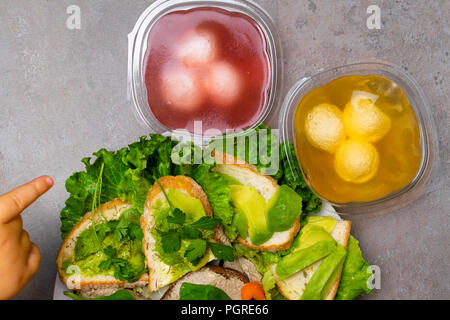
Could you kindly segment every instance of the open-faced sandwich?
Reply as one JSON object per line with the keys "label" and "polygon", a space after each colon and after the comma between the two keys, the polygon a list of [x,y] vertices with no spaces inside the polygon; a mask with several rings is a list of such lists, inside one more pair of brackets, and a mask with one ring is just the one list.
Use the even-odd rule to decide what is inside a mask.
{"label": "open-faced sandwich", "polygon": [[142,247],[142,239],[143,235],[139,225],[139,219],[140,215],[130,204],[119,199],[115,199],[101,205],[97,210],[87,213],[75,226],[65,239],[58,253],[57,260],[57,266],[61,279],[69,289],[76,289],[86,291],[105,288],[123,288],[145,287],[148,282],[148,273],[146,269]]}
{"label": "open-faced sandwich", "polygon": [[[70,289],[66,294],[74,299],[276,299],[352,299],[360,294],[372,292],[367,285],[371,272],[367,263],[362,257],[357,240],[350,236],[350,222],[340,220],[329,205],[322,209],[322,202],[308,187],[302,177],[296,161],[287,161],[296,157],[291,144],[284,143],[282,148],[277,148],[279,165],[278,172],[265,176],[265,163],[248,164],[250,154],[256,154],[259,143],[246,146],[251,149],[241,157],[229,150],[202,149],[192,144],[179,145],[175,140],[159,135],[152,135],[114,153],[103,149],[94,154],[97,158],[93,162],[88,158],[82,159],[87,169],[72,175],[65,183],[70,195],[61,214],[63,242],[57,258],[57,266],[61,281]],[[208,151],[213,161],[193,162],[187,151],[196,151],[203,155]],[[225,268],[217,267],[225,261]],[[271,130],[262,126],[258,130]]]}
{"label": "open-faced sandwich", "polygon": [[149,191],[141,220],[141,227],[144,233],[143,248],[149,270],[149,291],[151,292],[165,287],[191,271],[195,271],[216,258],[211,250],[211,246],[219,246],[220,238],[219,221],[212,218],[212,210],[207,197],[203,190],[193,179],[186,176],[167,176],[159,179]]}
{"label": "open-faced sandwich", "polygon": [[239,160],[233,156],[225,153],[215,152],[215,158],[218,164],[212,170],[226,176],[228,181],[232,200],[232,204],[235,210],[234,223],[239,234],[238,241],[247,247],[263,251],[278,251],[288,249],[300,228],[300,216],[302,212],[302,198],[296,192],[286,185],[279,186],[273,178],[259,173],[255,167]]}

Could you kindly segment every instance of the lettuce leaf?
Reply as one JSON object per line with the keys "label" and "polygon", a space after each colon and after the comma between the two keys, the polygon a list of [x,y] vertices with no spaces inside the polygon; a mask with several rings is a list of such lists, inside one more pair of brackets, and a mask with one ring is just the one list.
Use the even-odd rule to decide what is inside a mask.
{"label": "lettuce leaf", "polygon": [[[249,130],[241,135],[239,139],[232,135],[219,137],[214,140],[208,145],[207,150],[215,149],[225,153],[231,154],[236,157],[256,166],[259,172],[265,174],[270,174],[265,170],[270,167],[271,163],[270,162],[272,154],[272,150],[277,150],[278,146],[278,142],[276,139],[272,139],[271,128],[263,124],[261,124],[253,130]],[[260,135],[260,130],[266,130],[266,135]],[[261,142],[261,137],[266,137],[265,143]],[[227,148],[232,146],[232,150]]]}
{"label": "lettuce leaf", "polygon": [[263,256],[260,251],[257,251],[249,248],[239,243],[235,243],[237,244],[234,244],[235,251],[235,255],[237,258],[244,257],[251,261],[254,265],[259,273],[263,275],[268,271],[270,271],[265,262]]}
{"label": "lettuce leaf", "polygon": [[202,187],[206,194],[213,210],[214,217],[220,219],[224,228],[225,233],[230,240],[231,241],[235,240],[237,236],[237,232],[236,227],[232,225],[234,214],[234,210],[231,204],[231,194],[229,186],[225,178],[221,174],[211,171],[212,165],[202,164],[193,169],[192,178]]}
{"label": "lettuce leaf", "polygon": [[265,293],[266,300],[286,300],[286,299],[278,290],[276,286],[275,278],[270,270],[269,270],[264,273],[262,281],[263,288]]}
{"label": "lettuce leaf", "polygon": [[302,197],[303,209],[303,213],[309,214],[319,212],[322,206],[321,199],[315,194],[314,194],[305,181],[301,172],[293,144],[286,142],[282,142],[280,145],[280,169],[275,178],[280,185],[285,184],[292,188],[294,190]]}
{"label": "lettuce leaf", "polygon": [[109,201],[119,196],[119,192],[118,185],[127,168],[121,159],[127,151],[123,148],[115,153],[102,149],[93,154],[98,158],[91,164],[90,158],[83,158],[82,161],[85,165],[86,171],[74,173],[65,183],[66,189],[70,194],[69,198],[65,202],[66,206],[62,210],[60,216],[62,224],[61,227],[62,236],[63,238],[71,231],[73,227],[91,208],[98,176],[100,173],[101,164],[105,162],[105,167],[103,175],[103,180],[102,191],[100,198],[102,203]]}
{"label": "lettuce leaf", "polygon": [[171,151],[175,142],[158,134],[152,134],[149,139],[144,136],[138,141],[115,152],[101,149],[93,154],[96,158],[92,162],[90,157],[82,158],[86,171],[77,172],[67,179],[65,185],[67,190],[70,194],[60,214],[61,224],[61,234],[63,238],[70,232],[75,225],[85,214],[91,210],[96,184],[103,163],[102,187],[100,198],[100,203],[104,203],[116,198],[120,198],[131,203],[138,211],[142,212],[148,190],[154,182],[154,177],[158,178],[170,174],[173,168],[170,157]]}
{"label": "lettuce leaf", "polygon": [[258,272],[263,275],[269,270],[268,266],[276,263],[285,255],[289,253],[289,250],[280,251],[276,252],[265,252],[252,249],[245,246],[239,243],[235,243],[233,246],[235,250],[235,255],[237,258],[244,257],[251,261],[255,266]]}
{"label": "lettuce leaf", "polygon": [[358,244],[358,241],[352,236],[350,236],[347,249],[347,257],[344,263],[339,287],[335,299],[338,300],[352,300],[357,296],[365,293],[368,294],[372,294],[372,289],[368,287],[368,279],[372,276],[372,272],[369,268],[369,264],[364,259]]}

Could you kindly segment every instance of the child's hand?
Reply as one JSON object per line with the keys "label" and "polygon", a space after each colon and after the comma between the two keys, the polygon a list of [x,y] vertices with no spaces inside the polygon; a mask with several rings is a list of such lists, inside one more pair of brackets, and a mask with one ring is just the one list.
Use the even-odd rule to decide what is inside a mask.
{"label": "child's hand", "polygon": [[22,221],[21,212],[33,202],[53,186],[53,179],[47,176],[43,176],[0,196],[0,299],[8,299],[18,294],[39,269],[41,258],[40,250],[34,243],[30,241],[29,234],[22,227]]}

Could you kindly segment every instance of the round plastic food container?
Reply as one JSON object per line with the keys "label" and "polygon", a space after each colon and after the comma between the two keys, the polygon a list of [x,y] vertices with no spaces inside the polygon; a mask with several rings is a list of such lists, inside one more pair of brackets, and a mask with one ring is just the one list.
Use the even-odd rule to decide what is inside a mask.
{"label": "round plastic food container", "polygon": [[[274,116],[277,116],[281,102],[280,92],[282,92],[282,54],[279,37],[269,14],[262,8],[251,1],[229,0],[212,0],[208,1],[188,0],[167,0],[155,2],[144,11],[138,20],[133,30],[128,36],[128,99],[132,100],[135,114],[142,125],[151,132],[164,134],[171,133],[172,129],[164,125],[155,117],[150,108],[147,98],[147,91],[145,83],[145,66],[144,61],[147,49],[147,43],[149,32],[158,20],[165,15],[174,11],[190,10],[196,8],[217,8],[232,12],[244,14],[251,18],[259,29],[266,44],[266,50],[268,58],[269,74],[269,86],[266,92],[264,105],[256,121],[247,129],[251,129]],[[187,133],[187,139],[191,138],[197,143],[206,143],[214,137]]]}
{"label": "round plastic food container", "polygon": [[[416,199],[423,194],[432,177],[438,162],[438,146],[434,123],[431,113],[430,107],[422,90],[413,78],[404,72],[398,67],[390,63],[378,61],[372,62],[363,62],[350,64],[320,72],[310,77],[303,78],[296,82],[287,94],[280,110],[278,124],[280,131],[281,141],[289,141],[296,145],[295,114],[299,103],[305,95],[315,88],[325,85],[331,81],[345,76],[358,75],[376,75],[388,78],[392,80],[403,89],[416,116],[419,126],[420,137],[421,159],[419,169],[410,183],[401,189],[393,192],[377,200],[364,202],[333,203],[327,199],[340,214],[356,215],[367,214],[381,214],[389,212],[404,206]],[[301,169],[305,180],[315,192],[319,194],[311,185],[305,172]],[[296,159],[288,159],[292,166]],[[301,150],[296,150],[296,154],[301,154]]]}

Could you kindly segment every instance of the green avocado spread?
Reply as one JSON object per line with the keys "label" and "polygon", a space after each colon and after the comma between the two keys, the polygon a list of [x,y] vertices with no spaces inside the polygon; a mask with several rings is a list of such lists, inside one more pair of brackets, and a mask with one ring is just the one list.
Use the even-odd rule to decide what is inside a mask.
{"label": "green avocado spread", "polygon": [[286,185],[279,186],[273,196],[267,202],[254,187],[249,186],[245,186],[235,179],[223,174],[229,184],[232,200],[232,204],[235,210],[235,214],[233,219],[233,223],[240,237],[245,239],[248,236],[253,244],[260,245],[269,240],[275,232],[282,232],[291,228],[297,218],[299,218],[302,212],[302,198],[292,189]]}
{"label": "green avocado spread", "polygon": [[[156,242],[155,249],[158,253],[160,260],[167,265],[171,266],[170,273],[174,281],[188,272],[198,270],[211,260],[208,251],[195,265],[186,260],[184,255],[192,240],[188,239],[182,239],[180,249],[170,253],[164,252],[161,241],[161,233],[167,233],[176,230],[180,227],[167,221],[172,211],[168,202],[164,199],[157,199],[152,208],[153,216],[155,220],[155,228],[151,231]],[[191,223],[196,221],[202,217],[206,216],[202,203],[199,199],[172,188],[165,190],[170,203],[176,208],[179,209],[186,214],[186,223]],[[205,230],[202,234],[202,239],[212,239],[213,235],[213,231]]]}
{"label": "green avocado spread", "polygon": [[296,219],[299,218],[302,212],[302,197],[287,185],[281,185],[276,191],[274,195],[269,199],[268,203],[267,214],[269,223],[269,227],[272,231],[276,232],[280,232],[285,231],[291,228]]}
{"label": "green avocado spread", "polygon": [[245,215],[246,220],[244,221],[237,221],[239,233],[242,233],[243,226],[238,224],[246,221],[248,227],[248,234],[251,241],[254,245],[259,245],[265,242],[271,238],[274,232],[268,228],[268,218],[266,213],[267,209],[267,204],[264,198],[257,192],[255,188],[251,187],[236,185],[230,185],[230,189],[232,198],[232,202],[235,208]]}
{"label": "green avocado spread", "polygon": [[139,213],[133,209],[129,209],[121,214],[120,219],[107,221],[98,224],[83,231],[77,239],[72,260],[68,260],[63,263],[63,270],[68,274],[72,274],[73,266],[78,267],[82,275],[86,276],[109,275],[123,281],[136,281],[146,270],[145,260],[142,248],[142,242],[143,234],[140,228],[139,221]]}

